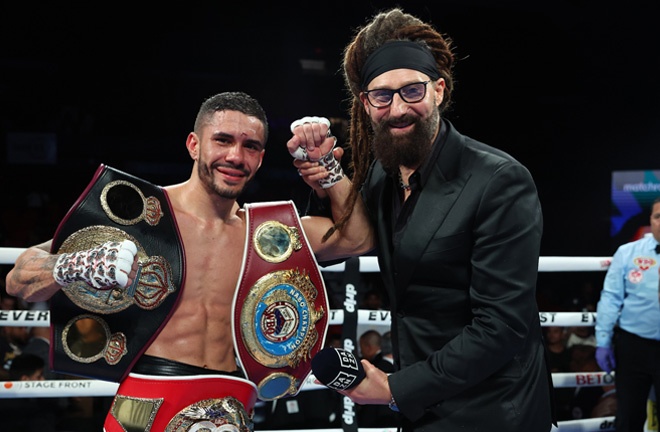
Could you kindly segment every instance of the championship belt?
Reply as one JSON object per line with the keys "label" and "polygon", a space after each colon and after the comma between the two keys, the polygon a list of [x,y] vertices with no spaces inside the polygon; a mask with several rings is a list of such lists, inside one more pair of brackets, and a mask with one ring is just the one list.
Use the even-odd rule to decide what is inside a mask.
{"label": "championship belt", "polygon": [[259,398],[266,401],[297,394],[305,380],[311,372],[311,359],[323,346],[327,330],[329,309],[325,285],[315,258],[309,246],[294,204],[290,201],[253,204],[245,204],[247,231],[242,271],[233,303],[232,325],[237,356],[248,378],[256,384]]}
{"label": "championship belt", "polygon": [[130,373],[120,385],[105,420],[103,432],[124,432],[128,431],[151,432],[252,432],[254,428],[253,415],[257,397],[255,384],[245,379],[225,375],[155,376]]}
{"label": "championship belt", "polygon": [[184,251],[168,197],[162,188],[107,166],[100,165],[90,183],[60,224],[53,239],[51,253],[68,253],[90,249],[109,241],[131,240],[137,245],[139,267],[138,274],[133,284],[124,288],[117,286],[100,291],[82,280],[67,284],[50,299],[51,340],[50,368],[58,372],[109,381],[120,382],[128,373],[134,363],[165,324],[173,311],[182,289],[184,270]]}

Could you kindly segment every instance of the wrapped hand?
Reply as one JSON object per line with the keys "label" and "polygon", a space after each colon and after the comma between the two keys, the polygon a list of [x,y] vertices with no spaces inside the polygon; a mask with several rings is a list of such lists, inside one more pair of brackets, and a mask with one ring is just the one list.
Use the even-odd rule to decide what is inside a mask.
{"label": "wrapped hand", "polygon": [[53,270],[53,276],[57,283],[63,286],[76,281],[83,281],[96,289],[108,289],[114,286],[126,287],[137,252],[136,244],[129,240],[124,240],[120,242],[109,241],[92,249],[70,253],[61,254]]}

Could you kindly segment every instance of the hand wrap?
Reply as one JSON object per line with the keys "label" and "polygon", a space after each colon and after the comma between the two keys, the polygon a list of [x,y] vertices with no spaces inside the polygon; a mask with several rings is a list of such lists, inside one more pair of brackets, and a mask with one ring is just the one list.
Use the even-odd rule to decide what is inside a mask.
{"label": "hand wrap", "polygon": [[322,117],[310,116],[306,116],[291,123],[290,128],[293,134],[295,128],[306,123],[321,123],[325,124],[329,129],[332,123],[326,118]]}
{"label": "hand wrap", "polygon": [[[325,167],[329,174],[327,177],[318,181],[322,188],[326,189],[331,187],[342,179],[345,175],[340,163],[334,156],[333,150],[336,146],[337,140],[332,134],[330,128],[330,121],[323,117],[316,117],[308,116],[297,120],[291,123],[290,128],[293,133],[295,128],[306,123],[320,123],[325,124],[328,128],[327,137],[334,137],[334,143],[331,150],[316,161],[321,166]],[[306,148],[302,147],[298,147],[293,153],[290,153],[295,159],[303,161],[312,161],[309,157]]]}
{"label": "hand wrap", "polygon": [[123,287],[127,285],[129,275],[133,265],[134,258],[137,253],[137,246],[131,240],[124,240],[121,242],[109,241],[97,247],[87,250],[63,254],[59,257],[53,270],[53,277],[58,284],[63,286],[75,281],[83,281],[98,289],[108,289],[116,285]]}

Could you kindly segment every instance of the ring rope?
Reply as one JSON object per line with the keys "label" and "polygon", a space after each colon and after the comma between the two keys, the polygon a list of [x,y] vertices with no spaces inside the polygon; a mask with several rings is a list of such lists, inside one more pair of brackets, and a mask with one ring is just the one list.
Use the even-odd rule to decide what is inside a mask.
{"label": "ring rope", "polygon": [[[46,310],[0,310],[0,326],[15,327],[46,327],[50,326],[50,311]],[[595,325],[596,319],[596,312],[540,312],[539,316],[542,326],[557,326],[568,327],[591,326]],[[384,310],[361,310],[358,310],[358,324],[389,327],[391,324],[391,318],[390,311]],[[344,311],[340,309],[330,309],[329,325],[339,325],[343,324],[344,316]]]}
{"label": "ring rope", "polygon": [[[117,383],[91,379],[62,379],[60,380],[32,381],[0,381],[0,399],[7,398],[31,398],[77,396],[91,396],[95,397],[114,396],[118,387]],[[552,373],[553,386],[557,388],[597,387],[608,385],[614,385],[614,373],[597,372],[581,373]],[[326,389],[325,385],[315,384],[315,376],[310,374],[301,387],[301,391]]]}
{"label": "ring rope", "polygon": [[23,248],[18,248],[2,247],[0,250],[0,264],[14,264],[19,255],[27,249]]}
{"label": "ring rope", "polygon": [[[564,256],[545,256],[539,258],[539,263],[538,272],[571,272],[594,271],[607,271],[611,262],[611,257],[586,257]],[[359,256],[360,266],[359,268],[361,272],[380,272],[377,257],[371,256]],[[321,271],[334,272],[343,272],[345,269],[345,263],[340,263],[331,266],[323,267]]]}
{"label": "ring rope", "polygon": [[[606,271],[611,262],[611,257],[595,257],[545,256],[539,258],[539,266],[538,271],[543,272]],[[0,264],[14,264],[17,257],[27,248],[14,248],[2,247],[0,250]],[[360,272],[380,272],[377,257],[371,256],[360,256]],[[321,271],[334,272],[343,272],[345,269],[345,263],[341,263],[330,266],[323,267]]]}

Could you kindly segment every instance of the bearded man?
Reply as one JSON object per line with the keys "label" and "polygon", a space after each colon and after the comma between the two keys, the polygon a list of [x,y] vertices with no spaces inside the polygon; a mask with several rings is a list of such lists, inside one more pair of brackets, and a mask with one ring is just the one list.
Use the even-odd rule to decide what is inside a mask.
{"label": "bearded man", "polygon": [[366,377],[358,386],[340,392],[359,404],[383,404],[398,412],[403,431],[477,431],[522,432],[551,430],[554,420],[551,376],[547,368],[535,295],[543,216],[531,173],[511,155],[459,133],[442,115],[449,105],[454,87],[452,73],[454,59],[451,42],[428,24],[397,8],[377,14],[358,32],[344,50],[343,73],[352,101],[349,136],[352,178],[344,175],[337,160],[344,152],[328,134],[329,121],[318,117],[306,117],[291,124],[294,136],[286,144],[301,175],[323,198],[327,196],[335,225],[326,235],[328,241],[358,220],[367,220],[375,231],[375,248],[391,311],[393,351],[396,371],[388,375],[363,360]]}

